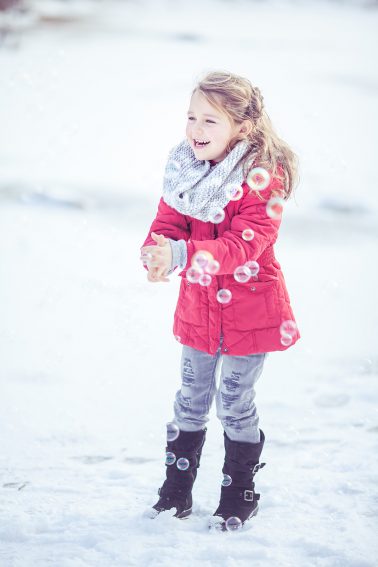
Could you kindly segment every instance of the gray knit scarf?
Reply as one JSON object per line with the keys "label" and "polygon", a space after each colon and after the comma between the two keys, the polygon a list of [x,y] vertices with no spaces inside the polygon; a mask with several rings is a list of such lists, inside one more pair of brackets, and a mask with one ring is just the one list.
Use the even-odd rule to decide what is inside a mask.
{"label": "gray knit scarf", "polygon": [[250,148],[249,143],[243,140],[237,143],[228,155],[220,162],[213,166],[207,161],[197,159],[188,141],[184,140],[171,150],[165,170],[163,185],[163,199],[167,204],[181,213],[195,218],[205,222],[211,221],[215,212],[225,207],[231,199],[230,192],[243,182],[243,176],[242,159]]}

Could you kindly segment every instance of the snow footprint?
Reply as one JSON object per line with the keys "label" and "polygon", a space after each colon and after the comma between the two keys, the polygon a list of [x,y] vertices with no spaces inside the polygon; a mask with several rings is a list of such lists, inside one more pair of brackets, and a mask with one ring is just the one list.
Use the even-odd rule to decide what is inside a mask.
{"label": "snow footprint", "polygon": [[110,460],[114,457],[109,456],[93,455],[86,455],[82,456],[76,456],[71,458],[84,464],[95,464],[109,460]]}

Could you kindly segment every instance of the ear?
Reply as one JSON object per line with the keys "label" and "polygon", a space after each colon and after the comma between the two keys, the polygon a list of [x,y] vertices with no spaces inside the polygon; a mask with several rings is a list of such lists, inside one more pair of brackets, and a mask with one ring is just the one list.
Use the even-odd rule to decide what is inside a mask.
{"label": "ear", "polygon": [[249,135],[253,128],[252,122],[250,120],[246,120],[242,122],[239,127],[239,133],[245,136],[246,137]]}

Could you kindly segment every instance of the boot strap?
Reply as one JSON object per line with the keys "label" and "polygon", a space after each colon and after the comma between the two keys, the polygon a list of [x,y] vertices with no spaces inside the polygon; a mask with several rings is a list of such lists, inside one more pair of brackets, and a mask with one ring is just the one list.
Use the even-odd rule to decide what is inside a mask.
{"label": "boot strap", "polygon": [[243,493],[240,493],[240,497],[241,495],[245,501],[252,502],[260,499],[260,494],[255,493],[254,490],[250,490],[246,489]]}
{"label": "boot strap", "polygon": [[259,463],[255,464],[254,468],[252,470],[252,474],[256,474],[259,470],[265,466],[266,464],[264,461],[263,463]]}
{"label": "boot strap", "polygon": [[252,490],[244,490],[244,500],[247,501],[253,501],[254,499],[254,491]]}

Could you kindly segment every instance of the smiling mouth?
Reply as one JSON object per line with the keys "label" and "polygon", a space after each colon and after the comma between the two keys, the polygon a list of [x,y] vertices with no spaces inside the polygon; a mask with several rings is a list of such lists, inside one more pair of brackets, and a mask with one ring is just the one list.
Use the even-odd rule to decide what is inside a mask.
{"label": "smiling mouth", "polygon": [[194,146],[197,148],[203,148],[207,146],[210,142],[209,141],[205,141],[193,139]]}

